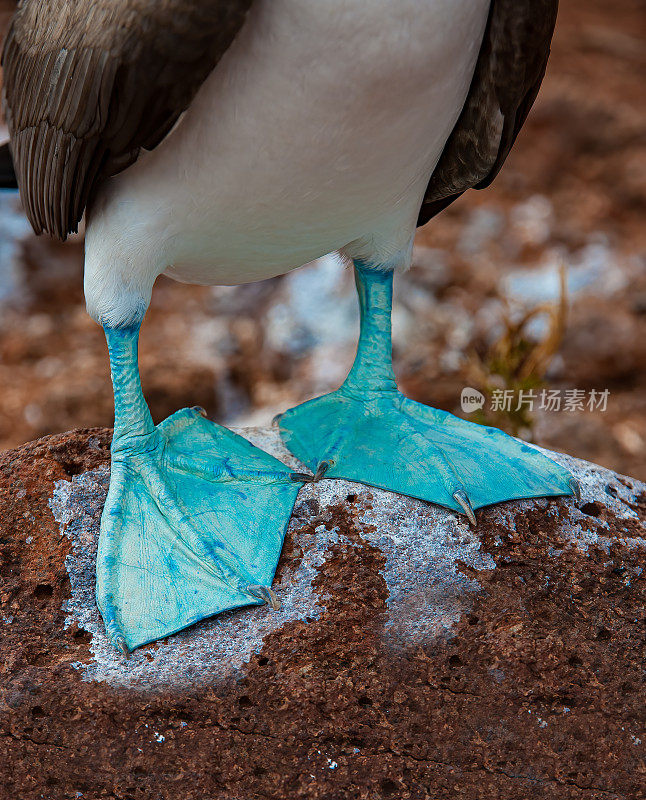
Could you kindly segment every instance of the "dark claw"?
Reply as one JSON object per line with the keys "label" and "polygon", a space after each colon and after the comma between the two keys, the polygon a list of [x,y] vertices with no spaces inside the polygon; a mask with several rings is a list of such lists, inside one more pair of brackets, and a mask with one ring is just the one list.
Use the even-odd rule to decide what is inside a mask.
{"label": "dark claw", "polygon": [[272,610],[277,611],[281,609],[281,603],[277,595],[270,587],[258,585],[250,585],[246,588],[252,596],[264,601],[267,604],[271,606]]}
{"label": "dark claw", "polygon": [[118,635],[113,638],[113,642],[116,648],[123,654],[125,658],[129,658],[129,650],[124,636]]}
{"label": "dark claw", "polygon": [[300,482],[305,483],[313,481],[313,476],[307,473],[298,472],[290,473],[290,480],[294,482]]}
{"label": "dark claw", "polygon": [[465,491],[461,489],[453,492],[453,499],[460,505],[472,526],[475,527],[477,523],[474,510],[470,501]]}
{"label": "dark claw", "polygon": [[329,460],[320,462],[314,475],[308,474],[309,473],[295,472],[290,474],[290,479],[295,482],[314,483],[321,480],[332,464]]}
{"label": "dark claw", "polygon": [[578,502],[581,498],[581,491],[579,482],[573,477],[571,477],[568,482],[568,484],[572,491],[572,493],[575,497]]}

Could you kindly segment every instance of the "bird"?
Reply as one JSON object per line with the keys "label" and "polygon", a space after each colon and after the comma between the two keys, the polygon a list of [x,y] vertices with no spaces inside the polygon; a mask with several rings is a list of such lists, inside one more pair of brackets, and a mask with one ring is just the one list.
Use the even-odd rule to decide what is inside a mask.
{"label": "bird", "polygon": [[[577,494],[571,473],[537,450],[495,428],[472,423],[406,398],[398,389],[392,366],[390,323],[394,275],[410,266],[414,233],[470,188],[486,188],[499,172],[535,100],[546,69],[559,0],[181,0],[22,0],[12,19],[3,50],[3,106],[10,137],[0,159],[2,185],[16,184],[33,230],[63,240],[85,219],[84,289],[88,313],[106,332],[114,394],[115,419],[109,491],[102,516],[97,559],[96,597],[108,638],[124,654],[225,610],[280,602],[271,586],[297,493],[305,483],[325,478],[357,481],[449,507],[476,524],[476,509],[511,499]],[[361,317],[357,354],[346,380],[337,390],[288,410],[276,420],[284,443],[305,467],[298,472],[193,408],[182,409],[155,426],[141,390],[137,359],[139,331],[158,275],[189,283],[235,285],[282,275],[333,251],[353,265]]]}

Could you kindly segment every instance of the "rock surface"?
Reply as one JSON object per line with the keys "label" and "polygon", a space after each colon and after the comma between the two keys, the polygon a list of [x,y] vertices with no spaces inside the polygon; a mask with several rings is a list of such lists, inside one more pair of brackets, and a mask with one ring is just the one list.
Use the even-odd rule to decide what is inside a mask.
{"label": "rock surface", "polygon": [[[0,645],[0,798],[80,798],[237,800],[311,798],[454,798],[510,800],[517,798],[637,798],[646,796],[646,726],[644,713],[646,485],[580,461],[554,455],[574,472],[582,485],[582,498],[515,502],[480,512],[475,532],[453,513],[428,504],[352,483],[324,481],[300,491],[274,586],[284,605],[279,613],[262,607],[229,613],[135,652],[127,661],[107,645],[93,600],[94,562],[99,519],[108,483],[110,430],[93,429],[49,437],[0,455],[1,640]],[[274,431],[248,430],[249,439],[287,460]]]}

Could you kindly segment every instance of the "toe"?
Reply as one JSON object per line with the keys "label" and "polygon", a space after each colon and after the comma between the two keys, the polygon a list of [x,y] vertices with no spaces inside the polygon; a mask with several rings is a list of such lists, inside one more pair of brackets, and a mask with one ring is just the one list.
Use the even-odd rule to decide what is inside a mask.
{"label": "toe", "polygon": [[471,525],[475,527],[477,523],[474,509],[468,496],[462,488],[453,493],[453,498],[460,506],[467,517]]}

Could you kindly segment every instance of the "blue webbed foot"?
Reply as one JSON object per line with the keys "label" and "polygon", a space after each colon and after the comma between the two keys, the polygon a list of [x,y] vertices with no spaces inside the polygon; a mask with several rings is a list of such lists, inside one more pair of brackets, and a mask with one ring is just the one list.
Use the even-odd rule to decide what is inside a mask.
{"label": "blue webbed foot", "polygon": [[200,409],[183,409],[155,427],[142,397],[136,365],[137,330],[107,331],[115,390],[116,416],[110,487],[102,518],[97,564],[97,600],[109,638],[125,653],[145,643],[169,635],[204,618],[232,608],[265,603],[277,608],[277,600],[270,588],[299,486],[285,465],[236,434],[204,418]]}
{"label": "blue webbed foot", "polygon": [[392,368],[390,323],[392,300],[392,271],[377,270],[354,264],[361,311],[361,333],[355,362],[344,384],[336,391],[298,406],[282,414],[278,420],[282,438],[289,450],[319,476],[323,467],[325,477],[354,480],[439,504],[463,513],[475,524],[475,509],[511,499],[577,494],[577,485],[569,472],[535,449],[497,429],[465,421],[447,412],[426,406],[404,397],[398,390]]}
{"label": "blue webbed foot", "polygon": [[534,448],[507,435],[500,430],[465,421],[447,412],[429,407],[408,399],[395,390],[379,392],[368,391],[361,396],[343,388],[294,408],[281,415],[279,424],[281,435],[288,449],[314,472],[326,464],[325,477],[353,480],[433,502],[462,512],[475,524],[474,509],[511,499],[572,494],[575,490],[570,473]]}

